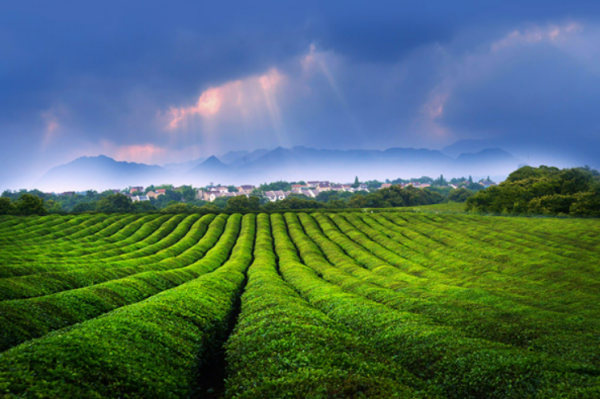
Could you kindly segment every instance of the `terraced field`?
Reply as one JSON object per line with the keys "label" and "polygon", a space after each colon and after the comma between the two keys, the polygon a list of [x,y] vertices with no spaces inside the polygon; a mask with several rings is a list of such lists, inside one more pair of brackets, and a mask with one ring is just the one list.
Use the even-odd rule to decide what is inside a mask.
{"label": "terraced field", "polygon": [[85,215],[0,218],[0,396],[42,398],[168,398],[191,397],[262,398],[600,398],[600,220],[510,218],[402,212],[360,213],[229,214],[225,215]]}

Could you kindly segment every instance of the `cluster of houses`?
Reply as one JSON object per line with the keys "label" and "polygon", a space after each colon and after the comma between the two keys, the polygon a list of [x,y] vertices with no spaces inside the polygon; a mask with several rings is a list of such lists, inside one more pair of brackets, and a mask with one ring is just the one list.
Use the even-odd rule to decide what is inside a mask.
{"label": "cluster of houses", "polygon": [[240,195],[244,195],[249,196],[256,187],[252,185],[244,185],[236,187],[237,192],[229,192],[229,188],[224,186],[211,187],[206,190],[201,189],[198,191],[197,198],[206,201],[213,202],[215,199],[225,197],[234,197]]}
{"label": "cluster of houses", "polygon": [[[414,182],[396,184],[402,188],[410,186],[417,188],[424,188],[431,187],[431,184],[427,183],[421,183],[416,181]],[[471,184],[468,180],[454,184],[448,184],[448,187],[452,187],[450,188],[455,189]],[[485,188],[498,184],[488,179],[477,182]],[[380,188],[390,188],[394,184],[388,183],[384,183],[386,184],[382,184]]]}
{"label": "cluster of houses", "polygon": [[[128,193],[124,194],[127,196],[134,202],[145,201],[150,201],[151,198],[154,199],[158,198],[160,195],[164,195],[166,193],[166,189],[157,189],[153,191],[151,190],[144,194],[144,187],[141,186],[131,187]],[[134,195],[135,193],[139,193],[138,195]]]}
{"label": "cluster of houses", "polygon": [[[428,183],[412,182],[408,182],[410,183],[403,183],[397,184],[402,188],[406,188],[404,187],[411,186],[417,188],[424,188],[429,187],[432,185]],[[380,188],[388,188],[392,187],[392,183],[383,183]]]}
{"label": "cluster of houses", "polygon": [[[311,198],[315,198],[322,192],[328,191],[353,192],[361,191],[370,192],[366,184],[362,183],[357,187],[351,184],[334,184],[327,181],[309,181],[304,184],[292,184],[290,192],[281,190],[264,192],[264,196],[271,202],[286,199],[292,194],[301,194]],[[212,202],[218,198],[231,197],[242,195],[250,196],[256,187],[252,185],[242,185],[235,187],[238,191],[230,192],[228,187],[224,186],[210,187],[206,189],[199,189],[196,198],[206,201]],[[157,189],[144,193],[144,187],[140,186],[136,186],[130,188],[128,193],[124,193],[134,202],[143,201],[150,201],[150,199],[155,199],[166,193],[166,189]],[[417,188],[424,188],[432,186],[428,183],[421,183],[416,182],[401,183],[397,185],[403,188],[409,186]],[[485,188],[497,184],[488,179],[477,182]],[[466,180],[457,184],[449,184],[449,187],[457,188],[470,183]],[[73,196],[76,192],[65,192],[58,195],[61,196]],[[379,188],[388,188],[393,185],[390,183],[385,183]],[[114,190],[108,190],[119,194],[123,191],[116,189]],[[173,189],[178,190],[179,186]]]}
{"label": "cluster of houses", "polygon": [[[310,198],[316,198],[321,192],[328,191],[344,191],[348,192],[365,191],[369,191],[366,185],[362,184],[356,188],[349,184],[332,184],[327,181],[310,181],[305,184],[292,184],[291,191],[284,191],[280,190],[263,192],[265,197],[272,202],[285,199],[292,194],[302,194]],[[227,197],[232,197],[240,195],[244,195],[248,196],[257,188],[252,185],[243,185],[236,188],[238,192],[229,192],[229,188],[224,186],[212,187],[206,190],[200,190],[197,198],[211,202],[218,198]]]}

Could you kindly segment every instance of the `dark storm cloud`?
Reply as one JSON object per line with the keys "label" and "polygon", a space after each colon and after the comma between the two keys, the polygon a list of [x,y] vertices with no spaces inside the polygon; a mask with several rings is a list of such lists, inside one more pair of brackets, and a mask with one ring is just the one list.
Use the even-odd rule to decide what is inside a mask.
{"label": "dark storm cloud", "polygon": [[[600,86],[594,54],[597,49],[595,32],[600,6],[598,2],[530,1],[449,1],[318,2],[211,2],[121,2],[23,1],[0,5],[0,167],[9,163],[19,171],[33,165],[38,174],[61,158],[111,150],[116,154],[136,154],[144,148],[157,156],[157,162],[171,150],[185,158],[184,148],[212,143],[221,153],[228,150],[227,146],[272,147],[282,143],[335,148],[417,145],[438,148],[456,139],[520,133],[559,136],[568,129],[571,134],[589,137],[599,134],[593,112]],[[164,131],[170,109],[189,110],[210,88],[218,88],[221,93],[253,94],[273,69],[283,77],[269,101],[248,107],[254,117],[246,120],[223,105],[218,124],[211,125],[210,136],[206,126],[190,117],[191,131]],[[489,46],[515,30],[525,31],[565,25],[573,20],[584,26],[563,48],[547,41],[503,50],[502,54],[489,54]],[[307,69],[304,63],[312,50],[323,62]],[[242,82],[242,89],[233,89],[230,82]],[[24,161],[26,150],[36,161]],[[475,67],[486,73],[471,73]]]}

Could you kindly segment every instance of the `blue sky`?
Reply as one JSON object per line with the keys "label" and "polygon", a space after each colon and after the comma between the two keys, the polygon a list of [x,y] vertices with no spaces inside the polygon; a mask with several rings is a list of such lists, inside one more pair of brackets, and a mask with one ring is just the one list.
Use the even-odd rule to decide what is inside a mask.
{"label": "blue sky", "polygon": [[421,147],[438,149],[462,139],[502,139],[564,146],[564,142],[579,143],[583,154],[600,138],[600,122],[597,116],[600,93],[600,2],[580,1],[509,1],[274,2],[253,2],[51,1],[2,2],[0,15],[0,186],[26,185],[50,167],[84,155],[107,154],[115,159],[160,164],[179,161],[235,150],[301,145],[319,148],[358,148]]}

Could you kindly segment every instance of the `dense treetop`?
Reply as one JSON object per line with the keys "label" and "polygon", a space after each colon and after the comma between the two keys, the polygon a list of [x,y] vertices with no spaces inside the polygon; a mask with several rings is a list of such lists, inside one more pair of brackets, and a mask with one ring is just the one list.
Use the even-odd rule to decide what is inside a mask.
{"label": "dense treetop", "polygon": [[537,214],[560,215],[589,216],[600,216],[600,173],[588,167],[565,169],[559,169],[555,167],[542,166],[538,168],[527,166],[521,168],[514,172],[503,182],[479,192],[467,200],[467,209],[471,211],[492,213],[513,214]]}

